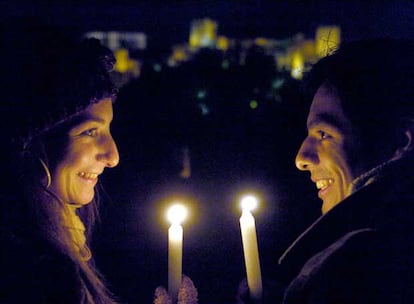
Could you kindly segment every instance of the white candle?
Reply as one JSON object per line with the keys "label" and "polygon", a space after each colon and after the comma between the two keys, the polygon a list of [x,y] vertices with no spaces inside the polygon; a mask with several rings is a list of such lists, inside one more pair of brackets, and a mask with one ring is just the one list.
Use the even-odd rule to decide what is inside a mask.
{"label": "white candle", "polygon": [[240,218],[240,223],[244,254],[247,279],[251,299],[255,301],[260,301],[262,297],[262,284],[261,271],[259,257],[257,240],[255,224],[255,220],[250,211],[256,207],[257,203],[257,199],[252,196],[247,196],[242,201],[242,214]]}
{"label": "white candle", "polygon": [[168,211],[167,215],[171,225],[168,231],[168,292],[170,296],[175,304],[177,300],[178,291],[181,284],[182,278],[182,263],[183,229],[181,223],[184,219],[186,217],[187,211],[184,206],[177,204],[171,207]]}

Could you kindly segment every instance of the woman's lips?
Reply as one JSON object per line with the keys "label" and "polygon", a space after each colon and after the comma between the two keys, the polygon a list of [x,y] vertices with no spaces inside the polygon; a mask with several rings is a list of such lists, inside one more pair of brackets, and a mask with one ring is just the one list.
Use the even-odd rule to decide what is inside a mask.
{"label": "woman's lips", "polygon": [[82,178],[82,179],[87,181],[87,182],[96,184],[98,179],[99,174],[90,172],[79,172],[77,175]]}

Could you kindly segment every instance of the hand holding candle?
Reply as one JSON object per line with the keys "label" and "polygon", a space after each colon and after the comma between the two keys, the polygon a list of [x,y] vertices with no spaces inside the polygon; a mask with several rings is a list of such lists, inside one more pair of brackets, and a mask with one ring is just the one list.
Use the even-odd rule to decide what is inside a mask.
{"label": "hand holding candle", "polygon": [[250,211],[256,207],[258,202],[256,198],[252,196],[246,196],[241,200],[242,210],[242,214],[240,218],[240,223],[243,247],[248,285],[251,299],[255,301],[260,301],[262,297],[262,284],[261,271],[259,257],[257,240],[255,224],[255,220]]}
{"label": "hand holding candle", "polygon": [[183,229],[181,223],[185,218],[187,214],[187,209],[182,205],[176,204],[169,208],[167,215],[168,219],[171,223],[171,225],[168,231],[168,293],[175,303],[177,298],[179,288],[181,284],[182,276],[182,255],[183,233]]}

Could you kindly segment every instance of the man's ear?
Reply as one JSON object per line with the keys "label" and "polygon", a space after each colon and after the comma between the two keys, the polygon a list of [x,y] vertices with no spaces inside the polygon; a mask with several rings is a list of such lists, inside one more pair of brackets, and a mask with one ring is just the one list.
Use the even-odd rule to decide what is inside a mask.
{"label": "man's ear", "polygon": [[413,151],[414,149],[414,127],[410,126],[409,128],[405,129],[403,136],[404,140],[400,146],[396,150],[392,159],[398,159]]}

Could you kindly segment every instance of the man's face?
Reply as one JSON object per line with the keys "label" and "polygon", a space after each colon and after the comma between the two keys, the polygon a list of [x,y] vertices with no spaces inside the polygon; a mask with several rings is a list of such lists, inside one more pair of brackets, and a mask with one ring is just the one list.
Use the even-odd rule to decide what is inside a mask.
{"label": "man's face", "polygon": [[296,165],[299,170],[309,171],[311,176],[311,180],[315,183],[318,190],[318,197],[323,200],[322,209],[323,214],[331,209],[349,195],[348,191],[352,180],[360,174],[356,168],[356,164],[351,163],[350,159],[356,159],[350,155],[358,155],[356,140],[356,135],[353,134],[351,123],[344,113],[338,96],[334,88],[324,83],[317,91],[312,102],[307,120],[308,135],[304,140],[296,156]]}

